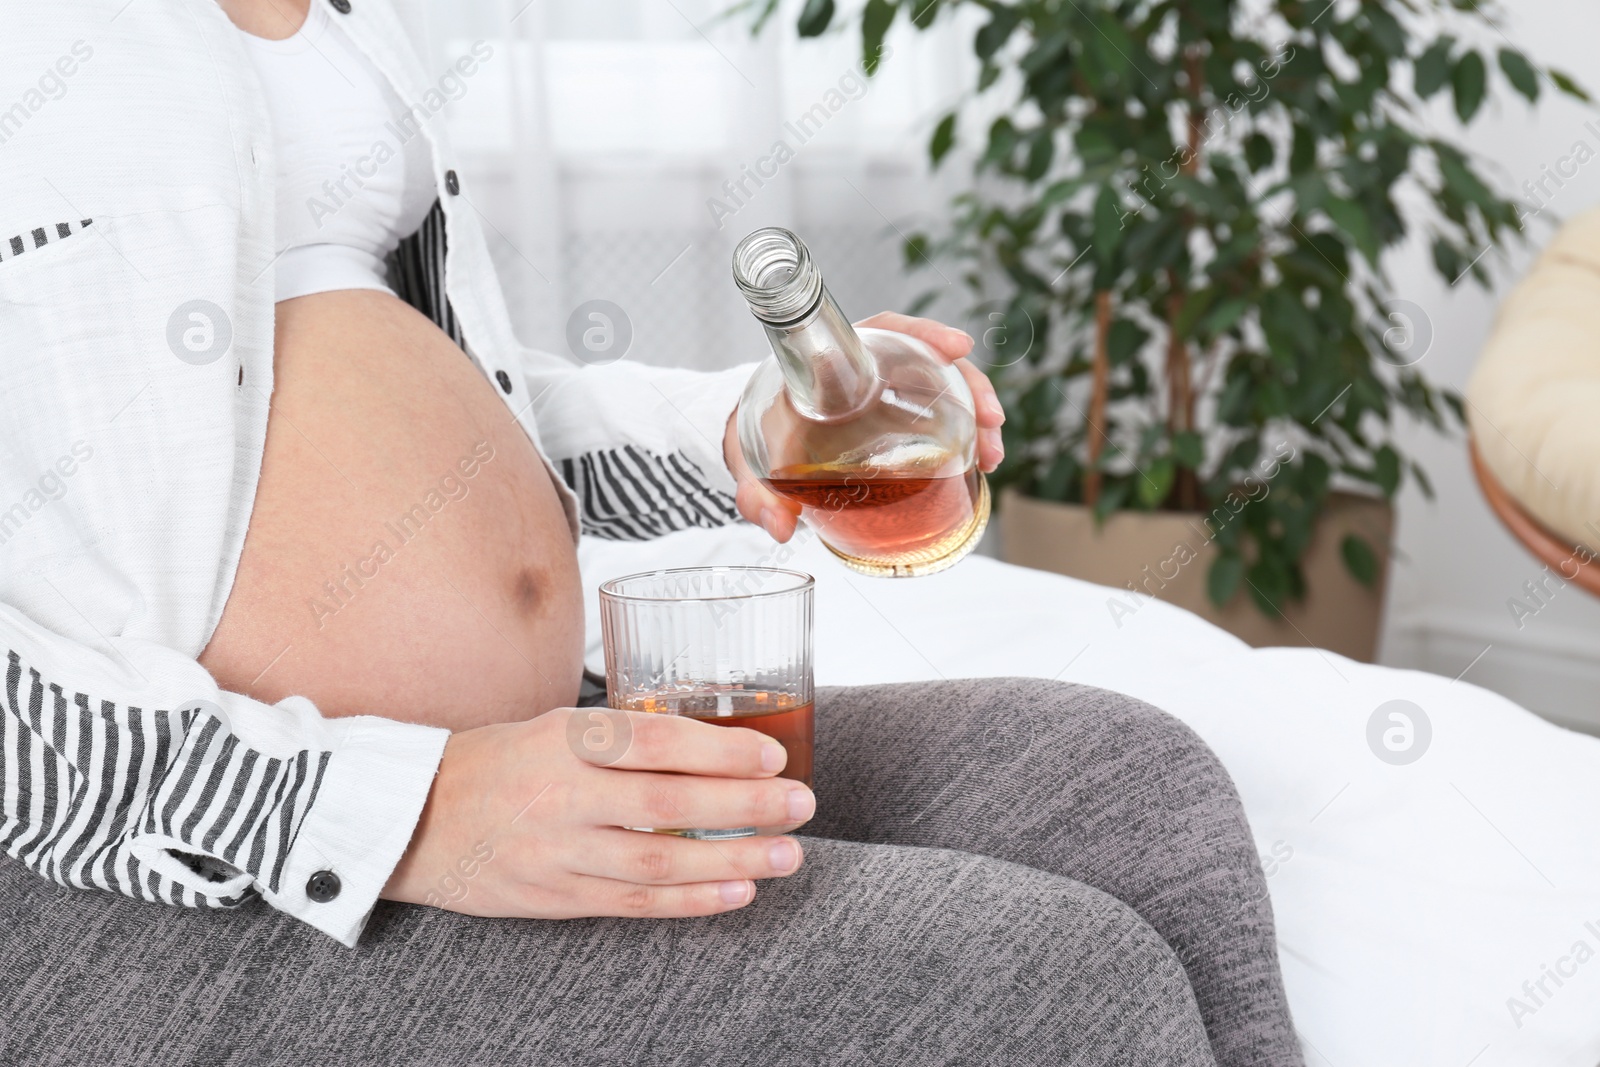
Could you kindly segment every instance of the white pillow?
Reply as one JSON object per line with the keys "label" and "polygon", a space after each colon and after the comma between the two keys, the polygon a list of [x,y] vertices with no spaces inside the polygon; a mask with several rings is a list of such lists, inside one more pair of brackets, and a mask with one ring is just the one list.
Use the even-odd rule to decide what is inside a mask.
{"label": "white pillow", "polygon": [[[1563,730],[1468,682],[1367,665],[1309,649],[1254,650],[1187,612],[1147,599],[1129,616],[1130,593],[975,557],[942,574],[912,581],[870,579],[847,571],[813,541],[790,554],[752,527],[687,532],[644,545],[585,542],[580,553],[589,595],[589,661],[603,670],[594,600],[598,581],[638,570],[703,564],[770,563],[807,571],[817,576],[817,682],[838,684],[999,675],[1055,677],[1127,692],[1165,709],[1191,725],[1219,754],[1239,789],[1268,872],[1290,1002],[1310,1063],[1344,1067],[1593,1066],[1600,1057],[1600,850],[1593,845],[1600,812],[1600,741]],[[1407,738],[1397,710],[1412,720],[1414,763],[1391,763]]]}

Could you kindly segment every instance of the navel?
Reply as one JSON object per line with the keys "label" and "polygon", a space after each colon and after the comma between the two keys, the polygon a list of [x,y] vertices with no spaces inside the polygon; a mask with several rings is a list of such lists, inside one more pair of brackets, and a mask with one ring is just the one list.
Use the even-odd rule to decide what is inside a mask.
{"label": "navel", "polygon": [[540,607],[541,598],[540,577],[537,571],[531,567],[523,567],[518,570],[513,587],[513,601],[519,613],[526,616],[537,614]]}

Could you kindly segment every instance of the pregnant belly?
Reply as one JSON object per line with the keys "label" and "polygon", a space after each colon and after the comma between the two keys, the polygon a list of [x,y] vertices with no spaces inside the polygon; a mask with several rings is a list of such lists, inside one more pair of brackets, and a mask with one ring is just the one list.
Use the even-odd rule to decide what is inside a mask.
{"label": "pregnant belly", "polygon": [[271,703],[290,695],[308,696],[327,715],[370,714],[455,728],[527,718],[575,702],[582,668],[582,597],[573,539],[551,478],[528,437],[472,361],[426,318],[388,293],[340,290],[283,301],[276,306],[275,380],[260,481],[237,574],[221,620],[200,660],[225,688]]}

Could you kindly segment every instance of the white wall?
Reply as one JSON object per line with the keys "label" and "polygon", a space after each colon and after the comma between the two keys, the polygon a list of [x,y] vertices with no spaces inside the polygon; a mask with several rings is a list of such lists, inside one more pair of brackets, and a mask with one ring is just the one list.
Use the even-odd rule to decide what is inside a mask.
{"label": "white wall", "polygon": [[[1463,443],[1411,430],[1401,438],[1431,474],[1439,498],[1430,504],[1412,487],[1402,496],[1383,662],[1455,676],[1482,654],[1463,679],[1493,689],[1555,719],[1600,733],[1600,601],[1573,586],[1561,590],[1519,628],[1507,605],[1542,568],[1499,524],[1484,503],[1471,474]],[[1590,163],[1551,200],[1544,218],[1530,225],[1530,249],[1507,260],[1489,256],[1498,281],[1490,294],[1467,282],[1452,290],[1439,281],[1418,248],[1396,258],[1391,267],[1399,294],[1423,307],[1433,323],[1433,346],[1421,365],[1435,382],[1463,390],[1492,325],[1495,306],[1549,236],[1552,224],[1600,205],[1600,163]],[[1509,98],[1465,133],[1466,143],[1488,163],[1504,190],[1517,189],[1570,153],[1576,140],[1600,151],[1600,112],[1547,96],[1535,110]],[[1600,6],[1568,0],[1519,0],[1509,8],[1505,34],[1533,56],[1575,75],[1592,90],[1600,90],[1600,66],[1593,62],[1595,41],[1600,40]],[[1461,134],[1453,115],[1439,107],[1433,114],[1438,128]]]}

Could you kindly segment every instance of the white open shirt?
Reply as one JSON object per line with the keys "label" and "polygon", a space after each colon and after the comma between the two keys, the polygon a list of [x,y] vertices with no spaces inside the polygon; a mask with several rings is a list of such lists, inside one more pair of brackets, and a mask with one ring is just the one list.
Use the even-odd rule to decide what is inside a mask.
{"label": "white open shirt", "polygon": [[[254,499],[273,384],[274,172],[269,118],[238,32],[213,0],[78,0],[71,4],[8,4],[0,17],[7,62],[0,76],[0,670],[0,846],[57,882],[187,906],[233,906],[254,895],[351,945],[416,826],[447,732],[371,716],[325,719],[299,696],[270,706],[221,690],[197,661],[228,599]],[[583,490],[561,492],[572,529],[625,538],[732,521],[733,482],[720,453],[724,429],[749,368],[712,375],[622,363],[598,368],[525,348],[516,340],[468,189],[447,193],[451,153],[436,114],[425,122],[448,242],[444,289],[465,347],[558,476]],[[406,100],[432,113],[440,72],[423,68],[421,11],[411,0],[353,0],[338,23]],[[322,871],[338,876],[337,896],[310,889]]]}

